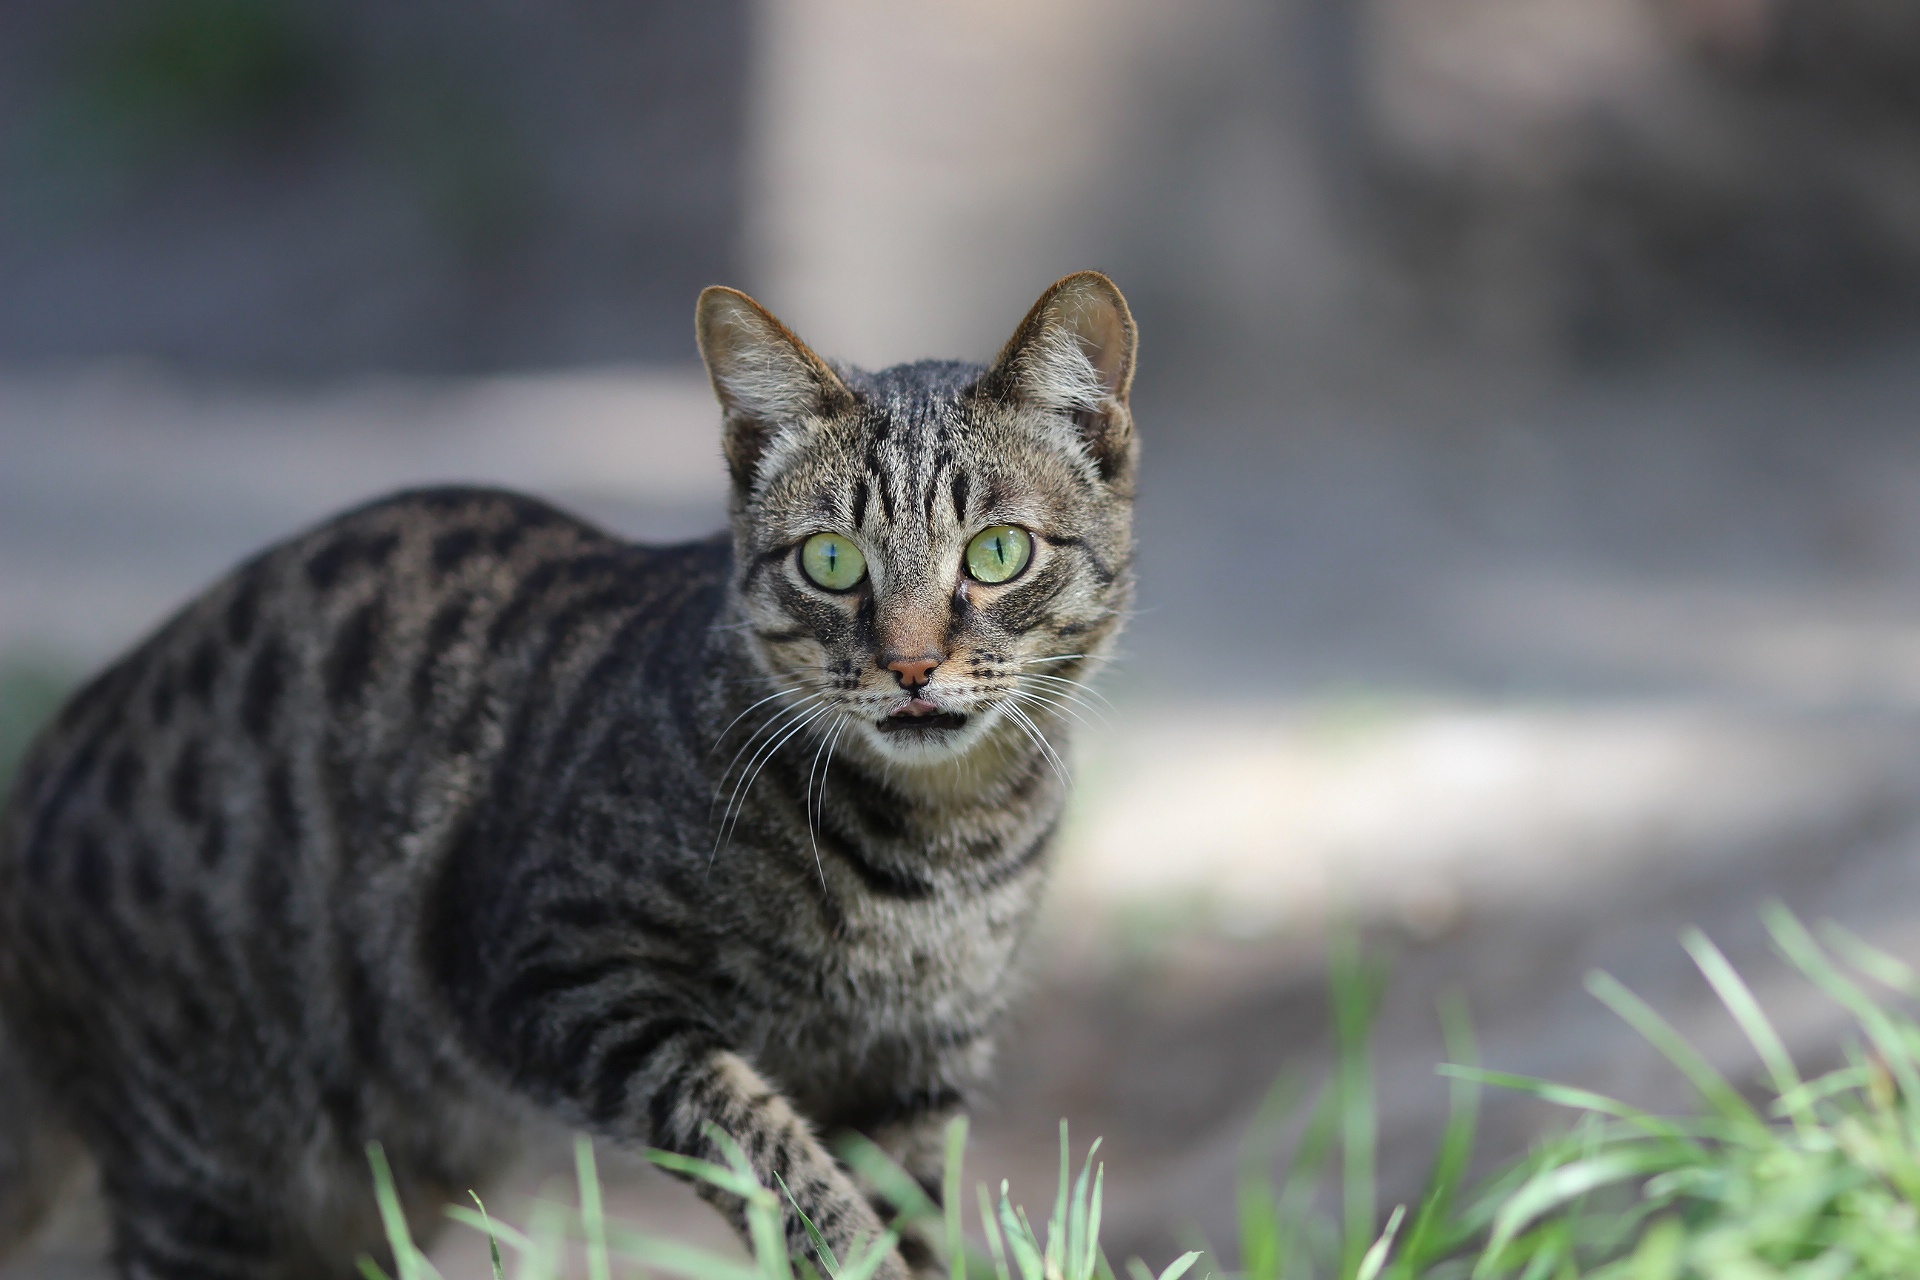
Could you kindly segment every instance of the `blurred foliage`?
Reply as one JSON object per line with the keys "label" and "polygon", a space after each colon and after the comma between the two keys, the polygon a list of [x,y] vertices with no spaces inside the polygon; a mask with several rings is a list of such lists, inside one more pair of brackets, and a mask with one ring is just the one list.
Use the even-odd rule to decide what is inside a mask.
{"label": "blurred foliage", "polygon": [[121,161],[216,141],[237,141],[282,130],[295,122],[328,80],[329,50],[315,25],[285,0],[137,0],[123,6],[80,43],[73,121],[95,147]]}
{"label": "blurred foliage", "polygon": [[71,674],[51,659],[26,657],[0,660],[0,795],[4,795],[14,770],[40,728],[56,711],[74,684]]}

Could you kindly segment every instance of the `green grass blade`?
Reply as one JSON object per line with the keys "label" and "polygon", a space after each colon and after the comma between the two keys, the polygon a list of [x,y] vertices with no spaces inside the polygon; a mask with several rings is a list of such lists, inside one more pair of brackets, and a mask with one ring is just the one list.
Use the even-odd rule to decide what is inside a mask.
{"label": "green grass blade", "polygon": [[[1442,1247],[1442,1226],[1449,1216],[1471,1160],[1477,1127],[1480,1087],[1476,1082],[1455,1076],[1450,1086],[1448,1117],[1427,1184],[1401,1252],[1401,1262],[1395,1274],[1416,1275],[1426,1261],[1429,1246]],[[1471,1063],[1478,1055],[1465,1002],[1456,996],[1443,1000],[1440,1011],[1449,1056]]]}
{"label": "green grass blade", "polygon": [[1613,1117],[1627,1122],[1654,1136],[1685,1140],[1686,1133],[1670,1121],[1608,1096],[1534,1077],[1455,1064],[1439,1064],[1435,1071],[1442,1076],[1528,1095],[1559,1107]]}
{"label": "green grass blade", "polygon": [[702,1181],[749,1201],[769,1195],[751,1175],[742,1175],[736,1170],[705,1160],[659,1149],[647,1149],[642,1153],[646,1159],[657,1166],[682,1175]]}
{"label": "green grass blade", "polygon": [[899,1219],[912,1222],[931,1222],[943,1219],[942,1210],[911,1175],[907,1173],[880,1146],[857,1134],[848,1136],[838,1145],[838,1154],[858,1177],[864,1180],[894,1208]]}
{"label": "green grass blade", "polygon": [[1518,1190],[1500,1210],[1481,1261],[1474,1274],[1485,1275],[1520,1232],[1557,1207],[1604,1186],[1666,1170],[1673,1165],[1672,1157],[1655,1149],[1613,1150],[1541,1171]]}
{"label": "green grass blade", "polygon": [[1920,1099],[1920,1071],[1907,1044],[1884,1009],[1836,969],[1801,922],[1778,903],[1771,904],[1763,914],[1776,943],[1788,959],[1852,1013],[1898,1082],[1903,1095],[1909,1099]]}
{"label": "green grass blade", "polygon": [[1765,1135],[1767,1126],[1750,1105],[1659,1013],[1610,975],[1595,970],[1587,976],[1586,989],[1631,1026],[1688,1078],[1705,1101],[1716,1111],[1735,1124]]}
{"label": "green grass blade", "polygon": [[575,1141],[575,1159],[581,1218],[586,1240],[589,1280],[612,1280],[608,1255],[601,1187],[591,1138],[580,1134]]}
{"label": "green grass blade", "polygon": [[1379,1237],[1366,1252],[1356,1273],[1355,1280],[1377,1280],[1383,1269],[1392,1246],[1406,1212],[1404,1204],[1393,1210],[1385,1227]]}
{"label": "green grass blade", "polygon": [[[1682,944],[1754,1048],[1771,1077],[1777,1097],[1791,1097],[1803,1082],[1786,1047],[1750,989],[1723,954],[1700,929],[1690,927],[1682,935]],[[1803,1137],[1810,1132],[1810,1117],[1797,1111],[1792,1118]]]}
{"label": "green grass blade", "polygon": [[1343,1172],[1342,1183],[1345,1226],[1341,1274],[1353,1276],[1374,1237],[1377,1207],[1375,1195],[1377,1127],[1370,1042],[1371,1025],[1380,985],[1377,975],[1369,971],[1360,958],[1357,940],[1349,929],[1337,934],[1331,948],[1330,984],[1339,1052],[1337,1071]]}
{"label": "green grass blade", "polygon": [[391,1169],[381,1144],[372,1141],[366,1148],[372,1171],[376,1201],[390,1248],[393,1252],[399,1280],[424,1280],[439,1274],[413,1243],[404,1211],[399,1201]]}
{"label": "green grass blade", "polygon": [[[483,1202],[475,1191],[470,1190],[469,1194],[478,1210],[478,1222],[469,1222],[484,1233],[488,1242],[493,1280],[506,1280],[499,1244],[498,1230],[488,1215]],[[465,1220],[460,1216],[467,1213],[462,1206],[448,1206],[449,1215],[458,1220]]]}
{"label": "green grass blade", "polygon": [[948,1253],[950,1280],[967,1280],[966,1248],[962,1222],[963,1169],[969,1126],[968,1117],[958,1114],[947,1125],[945,1131],[945,1159],[943,1173],[943,1189],[944,1231]]}
{"label": "green grass blade", "polygon": [[833,1280],[870,1280],[893,1253],[901,1238],[893,1231],[884,1231],[868,1245],[856,1244],[854,1253],[846,1268],[835,1273]]}
{"label": "green grass blade", "polygon": [[[1062,1275],[1064,1262],[1060,1254],[1066,1232],[1071,1180],[1069,1133],[1067,1120],[1063,1118],[1060,1123],[1060,1172],[1054,1211],[1049,1220],[1043,1255],[1048,1278]],[[1031,1236],[1031,1227],[1029,1223],[1027,1229]]]}
{"label": "green grass blade", "polygon": [[[987,1240],[994,1265],[997,1280],[1012,1280],[1006,1252],[986,1183],[982,1182],[977,1184],[980,1213],[983,1232]],[[1006,1185],[1003,1181],[1002,1188],[1003,1200],[1006,1193]]]}
{"label": "green grass blade", "polygon": [[[1193,1250],[1185,1253],[1172,1261],[1160,1274],[1157,1280],[1178,1280],[1203,1256],[1199,1250]],[[1143,1263],[1136,1259],[1135,1264],[1139,1266],[1140,1272],[1146,1274],[1152,1280],[1151,1275]]]}
{"label": "green grass blade", "polygon": [[1054,1274],[1048,1271],[1048,1258],[1023,1209],[1011,1206],[1004,1183],[1000,1205],[1001,1222],[1008,1248],[1023,1280],[1053,1280]]}
{"label": "green grass blade", "polygon": [[662,1239],[610,1222],[608,1228],[611,1250],[623,1260],[685,1277],[689,1280],[760,1280],[763,1273],[757,1266],[707,1251],[697,1246]]}
{"label": "green grass blade", "polygon": [[1920,996],[1920,977],[1911,965],[1872,945],[1851,931],[1831,921],[1823,921],[1817,927],[1818,936],[1829,948],[1855,969],[1885,986],[1908,996]]}
{"label": "green grass blade", "polygon": [[810,1217],[804,1211],[779,1173],[775,1172],[774,1177],[777,1185],[801,1223],[823,1265],[828,1280],[840,1274],[840,1263],[831,1247]]}

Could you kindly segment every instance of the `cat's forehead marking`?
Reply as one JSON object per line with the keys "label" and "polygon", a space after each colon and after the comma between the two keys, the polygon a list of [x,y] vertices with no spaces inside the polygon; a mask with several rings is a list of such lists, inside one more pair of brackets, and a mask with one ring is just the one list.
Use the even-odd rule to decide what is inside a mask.
{"label": "cat's forehead marking", "polygon": [[965,465],[959,442],[967,403],[984,370],[975,365],[929,361],[887,369],[873,374],[851,373],[849,380],[860,400],[861,474],[850,477],[845,500],[856,527],[865,527],[870,514],[896,532],[930,530],[940,521],[944,497],[955,496],[952,519],[964,515]]}

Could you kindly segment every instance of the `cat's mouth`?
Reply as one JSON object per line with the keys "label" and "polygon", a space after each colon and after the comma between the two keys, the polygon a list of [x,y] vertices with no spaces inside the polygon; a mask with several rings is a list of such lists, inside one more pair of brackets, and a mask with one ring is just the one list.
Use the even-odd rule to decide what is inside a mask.
{"label": "cat's mouth", "polygon": [[929,735],[960,729],[966,724],[968,717],[963,713],[940,709],[936,704],[921,698],[914,698],[896,708],[877,723],[881,733],[893,734],[908,733]]}

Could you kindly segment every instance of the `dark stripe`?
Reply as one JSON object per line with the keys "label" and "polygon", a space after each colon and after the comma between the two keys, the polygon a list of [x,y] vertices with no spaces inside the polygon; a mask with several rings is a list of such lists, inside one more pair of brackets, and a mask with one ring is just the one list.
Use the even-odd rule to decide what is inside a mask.
{"label": "dark stripe", "polygon": [[155,677],[150,693],[150,714],[155,728],[165,728],[171,721],[176,694],[171,672],[163,668]]}
{"label": "dark stripe", "polygon": [[[689,1078],[707,1069],[707,1063],[690,1059],[673,1071],[653,1092],[647,1104],[649,1126],[648,1139],[652,1145],[671,1150],[678,1150],[691,1144],[680,1141],[682,1136],[673,1129],[672,1121],[682,1095],[688,1088]],[[696,1154],[691,1151],[682,1151],[681,1154]]]}
{"label": "dark stripe", "polygon": [[384,601],[377,596],[357,610],[343,627],[330,656],[328,675],[328,697],[337,706],[358,698],[371,678],[385,616]]}
{"label": "dark stripe", "polygon": [[116,815],[123,818],[128,816],[144,773],[144,765],[140,758],[130,747],[122,746],[115,754],[107,773],[106,798],[109,809]]}
{"label": "dark stripe", "polygon": [[547,594],[566,571],[567,560],[555,559],[541,562],[530,570],[519,582],[512,597],[495,617],[489,629],[486,641],[488,649],[497,651],[537,607],[544,602]]}
{"label": "dark stripe", "polygon": [[1103,586],[1112,584],[1117,576],[1115,570],[1101,557],[1094,551],[1084,539],[1078,537],[1040,533],[1042,540],[1055,547],[1073,547],[1078,549],[1087,559],[1096,577]]}
{"label": "dark stripe", "polygon": [[1059,824],[1057,818],[1032,841],[1015,855],[990,868],[977,883],[978,890],[989,891],[998,888],[1031,869],[1046,855]]}
{"label": "dark stripe", "polygon": [[799,548],[795,546],[785,546],[758,553],[751,562],[742,580],[742,589],[748,587],[765,569],[786,559],[798,555]]}
{"label": "dark stripe", "polygon": [[970,481],[968,476],[964,471],[956,470],[951,478],[951,493],[956,520],[964,522],[966,518]]}
{"label": "dark stripe", "polygon": [[190,659],[186,675],[187,690],[204,704],[210,701],[218,672],[220,654],[212,639],[203,639],[195,649]]}
{"label": "dark stripe", "polygon": [[868,481],[863,478],[855,483],[851,507],[852,526],[857,530],[864,525],[866,512],[870,496],[870,486]]}
{"label": "dark stripe", "polygon": [[321,590],[329,590],[339,582],[349,568],[357,562],[371,568],[377,568],[384,564],[399,544],[398,534],[392,532],[376,535],[343,534],[311,556],[304,567],[312,585]]}
{"label": "dark stripe", "polygon": [[480,549],[481,537],[479,530],[469,527],[463,527],[444,533],[434,540],[430,559],[436,573],[444,575],[455,569]]}
{"label": "dark stripe", "polygon": [[198,739],[190,739],[180,751],[170,776],[168,790],[170,803],[174,813],[184,822],[197,825],[203,814],[201,788],[203,765],[203,747]]}
{"label": "dark stripe", "polygon": [[818,844],[834,853],[854,871],[868,890],[876,895],[901,900],[916,900],[925,899],[935,893],[938,887],[933,881],[907,875],[878,865],[868,860],[859,850],[855,841],[823,829]]}
{"label": "dark stripe", "polygon": [[229,604],[225,617],[227,637],[230,643],[237,647],[245,645],[250,638],[258,615],[262,588],[262,573],[256,569],[243,575]]}
{"label": "dark stripe", "polygon": [[268,638],[256,654],[246,677],[242,698],[242,722],[256,741],[264,741],[271,729],[276,708],[285,686],[287,662],[285,647],[278,636]]}
{"label": "dark stripe", "polygon": [[285,761],[276,761],[268,771],[265,781],[267,806],[275,833],[288,842],[297,841],[299,836],[299,817],[290,770]]}
{"label": "dark stripe", "polygon": [[893,521],[893,496],[887,483],[888,473],[880,458],[877,440],[869,442],[865,457],[865,465],[881,504],[883,516],[890,525]]}
{"label": "dark stripe", "polygon": [[424,712],[433,701],[436,667],[463,631],[473,603],[473,596],[469,593],[460,595],[441,605],[430,622],[424,644],[424,651],[414,673],[411,684],[411,696],[416,712]]}
{"label": "dark stripe", "polygon": [[111,867],[97,837],[89,832],[82,832],[74,840],[71,874],[74,891],[87,906],[97,913],[105,910],[111,895]]}
{"label": "dark stripe", "polygon": [[535,964],[520,972],[493,996],[489,1007],[503,1022],[517,1024],[527,1007],[596,984],[614,974],[637,971],[638,966],[633,959],[626,957],[610,957],[587,962]]}
{"label": "dark stripe", "polygon": [[541,907],[535,914],[543,921],[563,926],[570,931],[589,931],[611,925],[654,938],[678,940],[688,936],[683,927],[652,914],[640,903],[611,901],[599,898],[579,898],[555,902]]}
{"label": "dark stripe", "polygon": [[604,1124],[621,1114],[631,1081],[671,1040],[703,1032],[705,1026],[693,1018],[668,1016],[655,1019],[632,1037],[609,1048],[601,1057],[592,1089],[593,1094],[592,1115]]}

